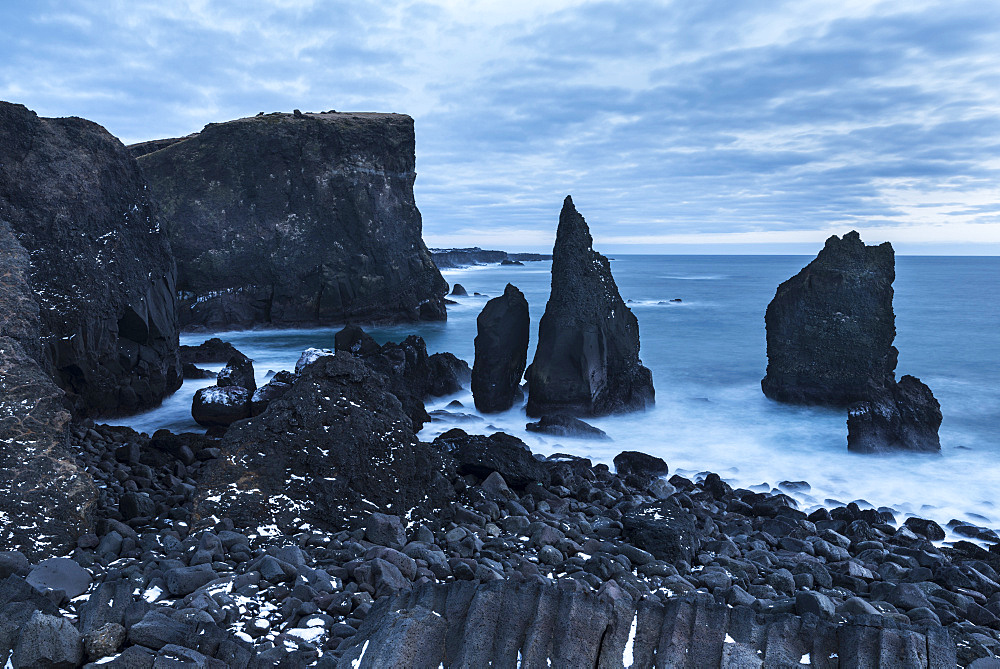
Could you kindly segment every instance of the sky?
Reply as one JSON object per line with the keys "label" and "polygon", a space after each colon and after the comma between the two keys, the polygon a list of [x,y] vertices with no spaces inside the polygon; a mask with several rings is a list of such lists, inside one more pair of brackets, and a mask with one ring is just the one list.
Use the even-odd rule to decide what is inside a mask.
{"label": "sky", "polygon": [[460,0],[423,1],[195,0],[5,0],[0,6],[0,99],[23,104],[44,116],[80,116],[100,123],[125,143],[190,134],[211,123],[272,111],[392,111],[415,118],[417,155],[416,196],[428,245],[546,251],[551,248],[562,199],[569,193],[591,227],[598,250],[619,253],[815,253],[829,235],[858,229],[867,243],[891,241],[900,254],[1000,254],[1000,1],[861,0],[680,0],[676,1]]}

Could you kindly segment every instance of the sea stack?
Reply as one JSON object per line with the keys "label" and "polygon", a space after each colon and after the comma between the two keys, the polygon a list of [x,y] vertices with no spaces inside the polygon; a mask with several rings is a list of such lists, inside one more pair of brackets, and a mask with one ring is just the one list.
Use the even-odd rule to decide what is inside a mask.
{"label": "sea stack", "polygon": [[41,118],[23,106],[0,101],[0,215],[3,252],[30,259],[23,267],[23,294],[0,288],[0,334],[17,339],[25,351],[64,392],[76,416],[122,415],[155,405],[182,384],[175,305],[175,267],[167,241],[160,231],[144,177],[130,152],[101,126],[79,118]]}
{"label": "sea stack", "polygon": [[894,348],[895,320],[893,309],[894,253],[891,245],[866,246],[853,230],[841,238],[831,236],[816,258],[796,275],[780,285],[765,314],[768,362],[766,375],[761,383],[764,394],[774,400],[790,403],[844,407],[870,397],[873,389],[883,388],[893,383],[898,351]]}
{"label": "sea stack", "polygon": [[444,320],[446,285],[421,238],[422,221],[414,199],[415,142],[413,120],[404,114],[332,113],[269,114],[209,125],[196,135],[133,146],[160,207],[161,219],[178,263],[179,319],[183,327],[215,329],[261,325],[287,326],[328,323],[422,320]]}
{"label": "sea stack", "polygon": [[500,412],[511,408],[520,391],[519,386],[525,369],[529,339],[529,310],[527,301],[519,289],[508,283],[502,296],[489,300],[477,318],[477,335],[475,339],[475,356],[471,384],[476,408],[483,413]]}
{"label": "sea stack", "polygon": [[539,336],[535,355],[527,374],[529,395],[526,414],[533,417],[548,415],[574,415],[595,416],[643,409],[654,401],[654,391],[650,371],[642,365],[639,356],[639,335],[637,319],[621,298],[611,272],[609,260],[592,249],[593,241],[585,219],[576,211],[571,197],[567,196],[561,211],[553,253],[551,294],[539,326]]}
{"label": "sea stack", "polygon": [[849,449],[868,452],[887,450],[940,450],[937,430],[941,422],[940,408],[929,388],[914,377],[904,376],[898,385],[894,377],[898,353],[894,346],[895,320],[893,309],[894,252],[890,243],[867,247],[855,230],[841,237],[831,236],[816,258],[796,275],[780,285],[765,314],[768,366],[761,388],[767,397],[781,402],[849,408]]}

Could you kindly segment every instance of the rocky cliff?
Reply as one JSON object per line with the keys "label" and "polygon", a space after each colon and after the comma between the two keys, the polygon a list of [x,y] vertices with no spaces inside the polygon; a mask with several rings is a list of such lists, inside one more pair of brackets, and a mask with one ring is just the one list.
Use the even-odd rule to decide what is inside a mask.
{"label": "rocky cliff", "polygon": [[527,415],[561,414],[599,415],[641,409],[653,401],[654,393],[650,371],[642,365],[639,356],[639,336],[637,319],[621,298],[607,259],[592,249],[592,238],[585,220],[576,210],[571,198],[567,197],[562,208],[553,253],[551,294],[539,326],[539,337],[534,359],[528,371],[529,396],[527,406]]}
{"label": "rocky cliff", "polygon": [[12,291],[9,280],[0,285],[0,333],[18,341],[26,353],[65,390],[74,409],[80,415],[122,414],[154,405],[181,384],[174,297],[175,269],[166,239],[160,233],[144,178],[135,161],[123,145],[100,126],[79,118],[43,119],[19,104],[0,103],[0,226],[0,253],[24,257],[24,291]]}
{"label": "rocky cliff", "polygon": [[414,201],[415,138],[412,118],[405,115],[361,113],[277,114],[207,125],[202,132],[139,157],[159,204],[161,217],[178,263],[179,318],[183,327],[247,327],[263,324],[285,326],[352,321],[442,320],[446,317],[443,298],[447,288],[421,238],[421,218]]}
{"label": "rocky cliff", "polygon": [[853,230],[840,238],[832,235],[814,260],[793,277],[780,285],[765,314],[768,363],[766,375],[762,382],[763,393],[771,399],[790,403],[846,406],[869,397],[873,389],[893,384],[897,352],[892,344],[895,336],[895,319],[893,309],[894,253],[890,243],[867,247]]}

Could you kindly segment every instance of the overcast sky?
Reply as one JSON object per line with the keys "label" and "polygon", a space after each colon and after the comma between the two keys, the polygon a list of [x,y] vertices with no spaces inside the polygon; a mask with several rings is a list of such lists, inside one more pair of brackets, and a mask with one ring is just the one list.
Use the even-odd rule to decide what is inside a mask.
{"label": "overcast sky", "polygon": [[540,250],[551,246],[561,200],[570,193],[591,226],[598,249],[613,252],[815,252],[828,235],[858,228],[866,242],[892,241],[899,252],[1000,254],[1000,1],[694,0],[654,2],[485,1],[395,2],[128,0],[39,0],[0,3],[0,99],[22,103],[44,116],[81,116],[99,122],[126,143],[195,132],[206,124],[268,111],[394,111],[414,116],[417,136],[417,199],[428,244]]}

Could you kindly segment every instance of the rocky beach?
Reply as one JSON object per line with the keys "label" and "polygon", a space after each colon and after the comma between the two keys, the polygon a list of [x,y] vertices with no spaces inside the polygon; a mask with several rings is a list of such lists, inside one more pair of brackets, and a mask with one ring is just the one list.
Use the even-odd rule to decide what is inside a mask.
{"label": "rocky beach", "polygon": [[[524,440],[475,420],[428,437],[421,429],[440,418],[460,420],[474,409],[456,401],[432,411],[429,404],[471,390],[474,408],[486,416],[525,407],[526,430],[572,444],[611,440],[588,420],[653,410],[655,378],[640,357],[639,321],[570,197],[552,217],[551,291],[536,330],[525,294],[510,282],[490,299],[451,287],[454,300],[481,297],[472,364],[413,335],[379,343],[369,332],[373,324],[439,323],[447,318],[448,286],[435,263],[531,265],[549,257],[472,249],[427,250],[413,193],[415,148],[412,118],[396,114],[274,113],[210,125],[195,135],[125,147],[100,126],[81,119],[43,119],[19,104],[0,103],[0,661],[11,667],[713,667],[1000,667],[1000,537],[986,523],[949,523],[855,502],[804,509],[794,495],[811,489],[807,479],[785,480],[763,490],[732,486],[717,472],[684,476],[654,452],[622,449],[609,465],[572,452],[534,453]],[[759,391],[779,403],[827,407],[844,414],[844,457],[891,452],[902,459],[941,450],[942,407],[928,386],[909,374],[896,379],[895,258],[891,245],[868,246],[852,231],[832,238],[800,272],[779,285],[764,318],[768,365]],[[307,325],[329,328],[332,346],[305,349],[296,363],[259,379],[254,360],[215,331]],[[138,431],[109,423],[169,399],[185,378],[208,381],[194,395],[190,413],[205,432]],[[180,347],[180,330],[204,332],[204,344]]]}

